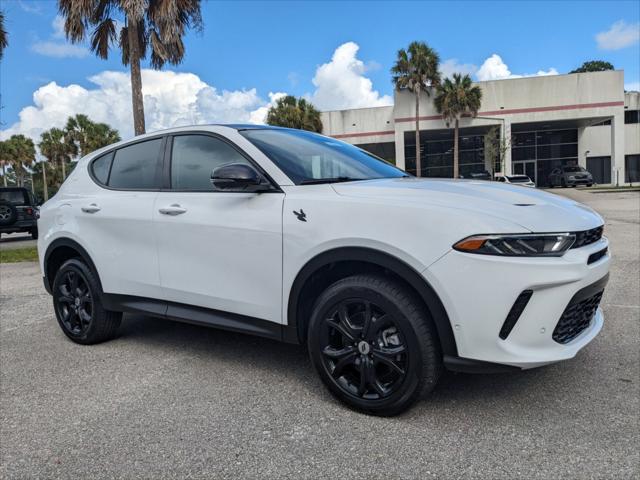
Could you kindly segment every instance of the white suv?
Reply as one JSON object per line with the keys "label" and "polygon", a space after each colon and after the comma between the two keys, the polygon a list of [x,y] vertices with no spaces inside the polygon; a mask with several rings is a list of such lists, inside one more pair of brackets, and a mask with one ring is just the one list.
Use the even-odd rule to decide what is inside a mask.
{"label": "white suv", "polygon": [[296,130],[246,125],[184,127],[150,134],[104,148],[83,158],[57,194],[41,208],[38,246],[45,287],[52,293],[56,316],[64,333],[75,342],[91,345],[114,337],[123,312],[135,312],[307,344],[312,362],[329,390],[348,405],[372,414],[394,415],[434,388],[444,366],[457,371],[501,371],[530,368],[574,357],[602,329],[603,317],[598,305],[608,276],[610,260],[601,216],[574,201],[531,189],[483,181],[417,179],[354,146],[324,136]]}

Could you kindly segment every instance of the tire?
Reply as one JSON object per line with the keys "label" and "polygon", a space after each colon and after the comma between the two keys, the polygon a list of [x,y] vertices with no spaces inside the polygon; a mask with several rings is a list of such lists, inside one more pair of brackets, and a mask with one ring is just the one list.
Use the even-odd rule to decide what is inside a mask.
{"label": "tire", "polygon": [[37,240],[38,238],[38,228],[36,227],[34,227],[30,232],[32,239]]}
{"label": "tire", "polygon": [[588,185],[587,183],[587,187],[592,187],[593,185],[593,183],[589,183]]}
{"label": "tire", "polygon": [[8,202],[4,201],[0,201],[0,225],[7,226],[11,225],[16,222],[17,218],[17,211],[14,205]]}
{"label": "tire", "polygon": [[429,393],[436,385],[442,370],[442,357],[438,340],[428,312],[419,300],[401,284],[381,276],[368,274],[348,277],[333,284],[322,293],[314,304],[309,325],[307,342],[311,360],[326,387],[336,398],[350,407],[365,413],[380,416],[393,416],[405,411],[422,395]]}
{"label": "tire", "polygon": [[567,186],[566,181],[563,177],[561,180],[561,187],[566,188]]}
{"label": "tire", "polygon": [[81,260],[75,258],[66,261],[56,273],[53,284],[53,300],[56,317],[59,325],[67,337],[77,343],[86,345],[99,343],[114,338],[121,321],[122,313],[105,310],[102,305],[100,289],[96,274]]}

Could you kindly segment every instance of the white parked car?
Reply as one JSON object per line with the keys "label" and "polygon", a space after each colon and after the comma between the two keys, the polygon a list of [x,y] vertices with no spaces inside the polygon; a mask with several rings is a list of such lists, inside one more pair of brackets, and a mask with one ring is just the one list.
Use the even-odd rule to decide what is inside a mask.
{"label": "white parked car", "polygon": [[536,190],[484,181],[417,179],[350,144],[309,132],[258,126],[229,125],[180,128],[149,134],[110,146],[84,157],[56,195],[40,209],[38,250],[45,286],[51,294],[60,329],[74,342],[92,344],[114,338],[124,312],[137,312],[307,345],[313,365],[332,394],[351,406],[374,415],[397,415],[435,386],[443,368],[468,372],[520,370],[572,358],[599,333],[604,319],[598,306],[607,280],[610,260],[601,216],[574,201]]}
{"label": "white parked car", "polygon": [[508,175],[498,176],[495,180],[499,182],[512,184],[522,186],[531,187],[535,188],[536,186],[534,182],[527,175],[521,174],[517,174],[515,175]]}

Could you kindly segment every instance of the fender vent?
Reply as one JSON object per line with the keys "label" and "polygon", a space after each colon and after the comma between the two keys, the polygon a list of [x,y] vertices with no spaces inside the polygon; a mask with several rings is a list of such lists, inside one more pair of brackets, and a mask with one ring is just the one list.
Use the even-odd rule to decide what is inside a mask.
{"label": "fender vent", "polygon": [[517,298],[507,316],[499,333],[499,337],[503,340],[507,338],[517,322],[533,294],[533,290],[524,290]]}

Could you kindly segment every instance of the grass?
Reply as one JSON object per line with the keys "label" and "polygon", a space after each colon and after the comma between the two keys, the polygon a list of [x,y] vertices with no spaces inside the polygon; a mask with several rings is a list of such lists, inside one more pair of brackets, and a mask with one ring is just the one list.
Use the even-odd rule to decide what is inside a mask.
{"label": "grass", "polygon": [[38,261],[37,247],[27,247],[25,248],[10,249],[4,250],[0,250],[0,263],[10,263]]}

